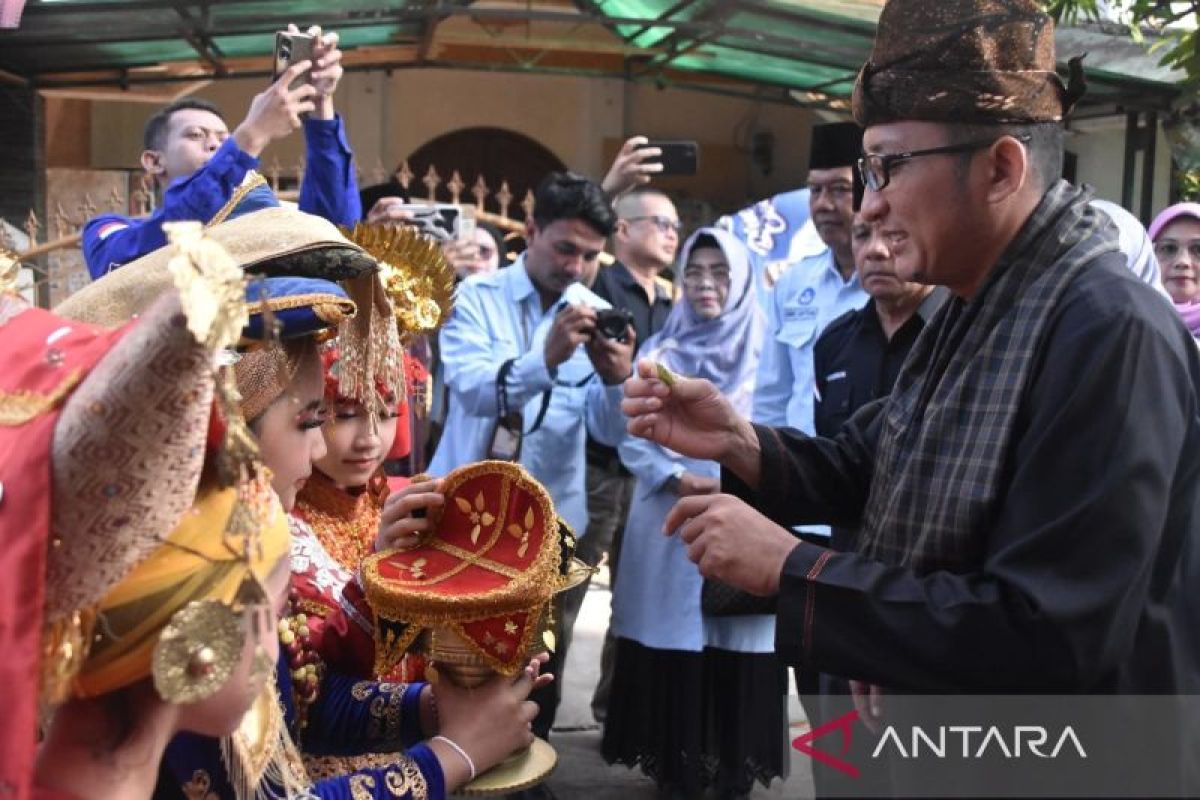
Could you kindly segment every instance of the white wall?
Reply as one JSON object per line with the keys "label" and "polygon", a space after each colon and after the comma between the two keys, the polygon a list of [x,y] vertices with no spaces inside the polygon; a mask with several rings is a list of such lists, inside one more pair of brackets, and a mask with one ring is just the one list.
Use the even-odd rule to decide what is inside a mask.
{"label": "white wall", "polygon": [[[1080,183],[1089,183],[1095,188],[1097,196],[1121,204],[1124,168],[1125,116],[1098,120],[1090,120],[1072,125],[1066,140],[1066,149],[1078,156],[1076,179]],[[1169,204],[1171,169],[1170,147],[1160,128],[1158,133],[1154,171],[1153,212],[1156,213]],[[1142,157],[1139,153],[1134,176],[1133,212],[1138,215],[1141,201]]]}

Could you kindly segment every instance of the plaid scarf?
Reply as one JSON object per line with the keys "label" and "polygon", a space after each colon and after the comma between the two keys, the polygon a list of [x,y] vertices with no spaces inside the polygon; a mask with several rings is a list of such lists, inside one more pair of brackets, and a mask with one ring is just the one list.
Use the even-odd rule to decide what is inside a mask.
{"label": "plaid scarf", "polygon": [[910,567],[923,574],[942,569],[962,573],[978,567],[984,554],[988,530],[1004,497],[1016,418],[1028,386],[1036,354],[1042,350],[1047,323],[1067,286],[1099,257],[1117,249],[1117,233],[1106,217],[1087,206],[1090,193],[1061,181],[1049,189],[974,298],[968,302],[953,296],[932,320],[910,352],[886,409],[871,487],[858,540],[859,552],[886,563]]}

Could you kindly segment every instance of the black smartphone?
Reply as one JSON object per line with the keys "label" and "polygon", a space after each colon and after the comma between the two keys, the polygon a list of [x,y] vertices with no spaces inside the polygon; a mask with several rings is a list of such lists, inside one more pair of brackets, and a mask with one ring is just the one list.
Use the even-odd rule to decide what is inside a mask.
{"label": "black smartphone", "polygon": [[[283,73],[294,64],[305,60],[312,61],[315,41],[313,36],[302,33],[292,33],[279,30],[276,34],[272,78],[272,83],[278,80]],[[288,88],[293,90],[308,81],[308,72],[296,78]]]}
{"label": "black smartphone", "polygon": [[651,140],[641,147],[652,147],[661,149],[661,155],[658,161],[664,166],[660,175],[667,176],[690,176],[698,174],[699,146],[696,141],[680,140]]}

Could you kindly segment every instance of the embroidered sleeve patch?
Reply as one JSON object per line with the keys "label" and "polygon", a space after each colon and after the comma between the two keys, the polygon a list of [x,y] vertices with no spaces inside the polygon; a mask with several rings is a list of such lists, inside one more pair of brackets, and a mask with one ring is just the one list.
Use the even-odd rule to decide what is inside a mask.
{"label": "embroidered sleeve patch", "polygon": [[128,228],[130,226],[126,223],[113,221],[105,224],[98,230],[97,235],[100,240],[103,240],[116,231]]}

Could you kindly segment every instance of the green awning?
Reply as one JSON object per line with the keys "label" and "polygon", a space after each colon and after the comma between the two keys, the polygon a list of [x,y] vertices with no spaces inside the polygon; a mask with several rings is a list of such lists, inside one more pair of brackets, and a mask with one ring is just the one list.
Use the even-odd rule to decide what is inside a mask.
{"label": "green awning", "polygon": [[[200,68],[217,77],[261,73],[272,47],[274,31],[293,21],[337,30],[347,53],[364,48],[362,57],[347,60],[349,69],[402,66],[505,70],[540,70],[718,88],[781,101],[845,102],[859,68],[869,54],[882,0],[574,0],[537,0],[521,3],[504,0],[206,0],[29,0],[20,29],[0,32],[0,68],[10,79],[29,80],[43,86],[96,85],[195,79]],[[1058,43],[1062,58],[1086,50],[1091,89],[1084,105],[1164,109],[1171,101],[1181,76],[1157,66],[1157,58],[1126,35],[1092,26],[1059,30]],[[189,63],[197,67],[185,74],[144,69]],[[439,32],[451,26],[459,38],[439,39]]]}

